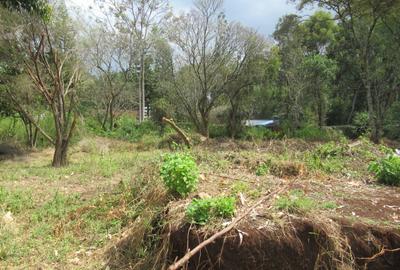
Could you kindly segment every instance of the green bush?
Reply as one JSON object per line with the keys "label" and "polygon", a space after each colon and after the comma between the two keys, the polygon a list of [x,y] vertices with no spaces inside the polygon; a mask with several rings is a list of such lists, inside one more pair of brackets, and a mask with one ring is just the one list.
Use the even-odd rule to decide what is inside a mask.
{"label": "green bush", "polygon": [[391,155],[379,161],[373,162],[370,164],[369,169],[370,172],[374,173],[378,180],[380,182],[387,185],[391,185],[400,186],[400,158],[399,156]]}
{"label": "green bush", "polygon": [[228,218],[233,216],[235,211],[235,199],[232,197],[215,197],[217,198],[199,199],[194,199],[189,205],[186,210],[186,214],[190,221],[195,224],[204,225],[212,218],[217,217],[224,218]]}
{"label": "green bush", "polygon": [[181,196],[185,196],[196,189],[198,181],[199,173],[197,166],[193,157],[188,154],[184,153],[175,153],[173,154],[169,154],[165,156],[163,164],[160,171],[160,175],[170,192],[177,194]]}

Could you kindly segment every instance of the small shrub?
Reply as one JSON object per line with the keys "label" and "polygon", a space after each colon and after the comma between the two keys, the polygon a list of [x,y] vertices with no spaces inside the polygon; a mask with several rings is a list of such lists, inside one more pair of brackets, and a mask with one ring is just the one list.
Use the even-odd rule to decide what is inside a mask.
{"label": "small shrub", "polygon": [[312,169],[321,170],[327,173],[332,173],[341,171],[344,167],[343,157],[346,151],[346,147],[340,144],[331,142],[320,145],[312,151],[308,153],[306,157],[308,166]]}
{"label": "small shrub", "polygon": [[210,218],[211,204],[211,199],[194,199],[187,208],[186,210],[186,214],[190,221],[196,224],[203,225],[207,223]]}
{"label": "small shrub", "polygon": [[400,157],[393,155],[391,155],[379,161],[373,162],[371,163],[369,167],[369,171],[374,173],[378,180],[380,182],[387,185],[391,185],[400,186]]}
{"label": "small shrub", "polygon": [[256,170],[256,175],[259,176],[263,176],[269,173],[270,167],[268,164],[264,163],[263,163],[259,165]]}
{"label": "small shrub", "polygon": [[197,166],[192,156],[188,154],[182,153],[174,153],[166,156],[160,171],[160,175],[169,191],[173,193],[177,194],[181,196],[185,196],[196,189],[198,181],[199,173]]}
{"label": "small shrub", "polygon": [[217,198],[198,199],[194,199],[189,205],[186,210],[186,214],[190,221],[195,224],[204,225],[212,218],[217,217],[224,218],[228,218],[233,216],[235,211],[235,199],[232,197],[215,197]]}
{"label": "small shrub", "polygon": [[329,158],[342,156],[345,152],[345,148],[341,145],[337,143],[331,142],[320,145],[316,148],[314,152],[314,155],[317,155],[318,157],[326,159]]}
{"label": "small shrub", "polygon": [[310,198],[306,197],[303,191],[299,190],[292,190],[288,195],[280,197],[276,202],[275,205],[279,210],[284,210],[288,212],[293,213],[307,211],[315,207],[315,201]]}
{"label": "small shrub", "polygon": [[233,216],[235,211],[235,198],[231,197],[218,197],[214,199],[212,203],[213,211],[216,217],[228,218]]}

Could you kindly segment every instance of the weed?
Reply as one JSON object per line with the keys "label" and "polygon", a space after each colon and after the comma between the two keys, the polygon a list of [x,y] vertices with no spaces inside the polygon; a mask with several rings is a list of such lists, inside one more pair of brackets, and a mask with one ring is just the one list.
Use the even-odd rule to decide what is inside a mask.
{"label": "weed", "polygon": [[240,193],[247,193],[250,189],[250,187],[248,183],[241,181],[236,181],[232,184],[231,189],[231,194],[236,195]]}
{"label": "weed", "polygon": [[269,173],[270,167],[270,165],[266,163],[263,163],[259,165],[256,170],[256,175],[259,176],[263,176]]}
{"label": "weed", "polygon": [[293,213],[308,211],[316,206],[315,201],[310,198],[306,197],[303,191],[299,190],[291,190],[288,195],[285,195],[277,199],[275,203],[277,209],[282,210],[284,210],[288,212]]}
{"label": "weed", "polygon": [[204,225],[212,218],[217,217],[224,218],[228,218],[233,216],[235,211],[235,199],[232,197],[215,197],[217,198],[199,199],[194,199],[186,209],[186,214],[190,221],[196,224]]}
{"label": "weed", "polygon": [[369,167],[369,171],[374,173],[378,180],[380,182],[384,184],[389,185],[400,186],[400,157],[393,155],[391,155],[378,161],[372,162]]}
{"label": "weed", "polygon": [[4,188],[5,187],[0,187],[0,207],[5,211],[9,211],[13,213],[14,214],[19,213],[24,210],[27,209],[31,209],[35,206],[33,201],[31,192],[17,190],[15,191],[9,191]]}
{"label": "weed", "polygon": [[165,156],[163,164],[160,171],[160,175],[170,192],[177,194],[181,196],[185,196],[196,189],[198,181],[199,173],[197,166],[192,156],[186,153],[173,153]]}
{"label": "weed", "polygon": [[324,209],[327,209],[332,210],[338,208],[337,204],[335,202],[329,201],[327,202],[323,202],[320,207]]}

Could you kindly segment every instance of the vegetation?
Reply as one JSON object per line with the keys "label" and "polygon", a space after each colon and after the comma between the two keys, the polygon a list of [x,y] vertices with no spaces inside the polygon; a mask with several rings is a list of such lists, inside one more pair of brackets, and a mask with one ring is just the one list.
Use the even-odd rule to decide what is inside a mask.
{"label": "vegetation", "polygon": [[[223,253],[245,244],[250,252],[255,230],[268,240],[277,238],[287,247],[302,247],[301,255],[309,253],[301,239],[315,240],[323,254],[310,254],[322,264],[331,255],[324,268],[339,268],[332,261],[347,263],[353,267],[362,257],[385,261],[386,240],[367,244],[373,253],[382,249],[383,254],[347,254],[358,250],[344,234],[342,218],[398,228],[400,203],[396,186],[400,186],[400,119],[400,1],[328,0],[290,0],[300,11],[281,16],[270,38],[224,14],[224,0],[194,0],[191,8],[179,13],[168,0],[97,0],[88,10],[74,9],[65,0],[2,0],[0,4],[0,269],[164,269],[176,259],[179,245],[183,243],[184,252],[215,230],[225,226],[236,216],[251,210],[243,219],[250,232],[241,231],[239,224],[229,237],[223,239],[219,261],[224,262]],[[291,237],[291,230],[298,221],[315,233]],[[300,10],[311,6],[311,15],[302,18]],[[265,126],[252,126],[256,119],[265,119]],[[321,268],[316,264],[307,268]]]}
{"label": "vegetation", "polygon": [[207,224],[210,219],[219,217],[224,218],[228,218],[233,216],[235,212],[235,199],[231,197],[215,197],[217,198],[199,199],[194,199],[186,209],[186,214],[190,221],[196,224],[203,225]]}
{"label": "vegetation", "polygon": [[379,182],[380,182],[387,185],[391,185],[400,186],[400,157],[395,155],[391,155],[378,161],[372,162],[370,165],[369,170],[375,174]]}
{"label": "vegetation", "polygon": [[189,154],[185,153],[177,153],[173,154],[165,155],[163,164],[160,171],[160,175],[169,191],[173,193],[181,196],[185,196],[196,189],[199,175],[198,169],[195,160]]}

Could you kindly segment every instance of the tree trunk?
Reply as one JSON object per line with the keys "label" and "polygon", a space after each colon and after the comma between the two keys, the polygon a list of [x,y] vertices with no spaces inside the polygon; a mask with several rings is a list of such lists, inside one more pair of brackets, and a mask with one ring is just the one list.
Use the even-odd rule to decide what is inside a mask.
{"label": "tree trunk", "polygon": [[367,102],[369,118],[369,123],[371,130],[371,141],[375,143],[379,143],[381,138],[381,133],[379,125],[379,121],[378,121],[376,113],[374,109],[373,101],[372,92],[371,86],[368,79],[365,80],[365,85],[367,93]]}
{"label": "tree trunk", "polygon": [[145,100],[145,66],[144,55],[144,51],[141,56],[141,76],[140,80],[141,86],[141,93],[142,103],[141,101],[142,107],[142,117],[141,122],[143,122],[145,118],[146,103]]}
{"label": "tree trunk", "polygon": [[209,114],[207,113],[201,113],[201,126],[199,132],[204,136],[207,138],[209,138]]}
{"label": "tree trunk", "polygon": [[55,167],[60,167],[68,165],[67,154],[69,142],[69,139],[61,138],[56,140],[55,151],[53,157],[52,166]]}

